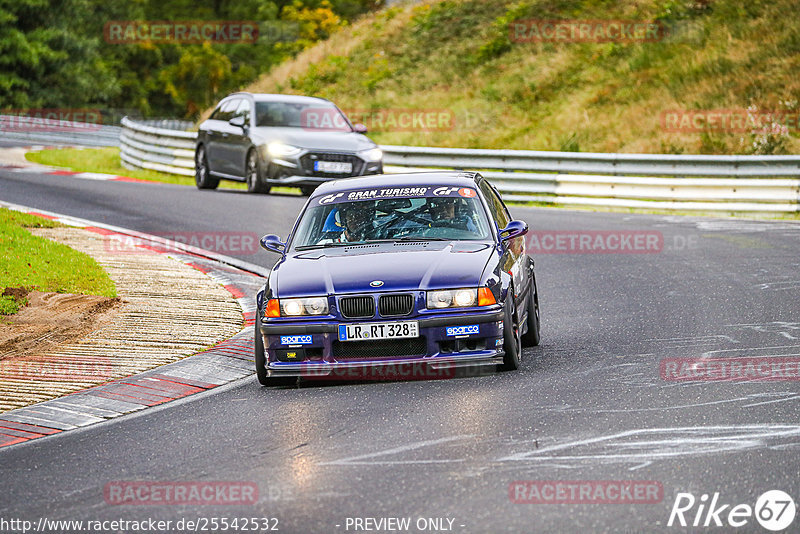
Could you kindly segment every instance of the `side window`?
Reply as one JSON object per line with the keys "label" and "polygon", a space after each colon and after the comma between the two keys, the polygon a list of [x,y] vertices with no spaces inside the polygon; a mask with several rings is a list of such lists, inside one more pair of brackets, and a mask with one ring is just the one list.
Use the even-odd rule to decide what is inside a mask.
{"label": "side window", "polygon": [[498,205],[498,209],[499,209],[504,219],[502,226],[503,227],[507,226],[512,219],[509,212],[507,208],[503,202],[501,197],[497,189],[492,186],[491,188],[494,194],[494,197]]}
{"label": "side window", "polygon": [[214,120],[220,120],[221,110],[222,105],[218,105],[217,107],[212,113],[209,118],[209,119]]}
{"label": "side window", "polygon": [[242,99],[233,99],[226,102],[221,106],[219,115],[216,120],[229,121],[233,117],[236,110],[241,100]]}
{"label": "side window", "polygon": [[484,180],[480,184],[480,188],[483,193],[493,217],[496,221],[500,229],[501,229],[508,225],[510,217],[505,207],[494,189],[489,185],[488,181]]}
{"label": "side window", "polygon": [[243,116],[245,119],[245,124],[249,125],[250,121],[250,114],[251,108],[249,100],[245,99],[241,99],[238,106],[235,111],[234,116]]}

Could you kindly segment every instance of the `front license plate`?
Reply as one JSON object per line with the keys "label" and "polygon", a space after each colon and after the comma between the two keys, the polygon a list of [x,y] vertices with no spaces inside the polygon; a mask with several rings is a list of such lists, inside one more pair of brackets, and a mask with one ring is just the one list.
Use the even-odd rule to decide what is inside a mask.
{"label": "front license plate", "polygon": [[319,172],[336,173],[352,173],[352,162],[340,162],[318,161],[314,161],[314,170]]}
{"label": "front license plate", "polygon": [[419,336],[418,327],[418,322],[414,321],[406,321],[402,322],[380,323],[351,324],[339,325],[339,341],[356,341],[407,338],[415,338]]}

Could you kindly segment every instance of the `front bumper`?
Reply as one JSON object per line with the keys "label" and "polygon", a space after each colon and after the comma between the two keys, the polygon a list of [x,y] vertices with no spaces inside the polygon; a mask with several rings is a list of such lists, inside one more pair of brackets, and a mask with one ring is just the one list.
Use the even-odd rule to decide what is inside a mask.
{"label": "front bumper", "polygon": [[[350,177],[379,174],[383,172],[383,161],[366,161],[360,157],[356,153],[316,151],[305,149],[296,156],[268,159],[264,161],[266,172],[264,182],[271,185],[288,185],[292,186],[311,185],[317,185],[331,180]],[[350,163],[352,170],[348,173],[328,173],[314,170],[314,161],[326,161]]]}
{"label": "front bumper", "polygon": [[[410,338],[409,346],[416,346],[415,354],[393,354],[400,340],[356,341],[339,341],[338,326],[347,323],[380,323],[388,320],[354,321],[329,321],[299,324],[285,321],[262,321],[261,330],[267,354],[267,371],[269,376],[286,376],[316,378],[332,377],[343,379],[384,378],[445,378],[470,369],[477,369],[502,363],[503,314],[501,309],[494,309],[488,312],[463,314],[446,314],[427,317],[416,317],[397,319],[418,321],[419,338]],[[467,326],[471,329],[452,329]]]}

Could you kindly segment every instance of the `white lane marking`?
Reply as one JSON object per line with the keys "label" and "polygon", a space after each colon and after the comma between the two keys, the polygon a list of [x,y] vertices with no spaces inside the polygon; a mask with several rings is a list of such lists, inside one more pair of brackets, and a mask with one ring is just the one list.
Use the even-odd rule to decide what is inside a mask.
{"label": "white lane marking", "polygon": [[[609,462],[644,462],[682,456],[738,451],[767,446],[766,440],[782,438],[800,438],[800,425],[762,425],[656,428],[634,430],[569,442],[544,448],[521,452],[499,458],[497,461],[521,461],[546,462],[553,461],[562,464],[572,461],[597,460]],[[570,449],[577,449],[578,454],[556,454]],[[646,439],[638,441],[628,441],[628,438],[640,438]],[[584,453],[580,452],[582,448],[589,449]],[[592,450],[595,445],[598,449]]]}
{"label": "white lane marking", "polygon": [[[795,356],[800,355],[800,345],[780,345],[778,346],[752,347],[750,348],[724,349],[713,350],[702,353],[702,357],[707,358],[718,357],[715,355],[720,355],[720,357],[734,357],[737,355],[744,357],[776,357]],[[745,325],[729,325],[732,326],[747,326]],[[759,354],[764,352],[768,354]]]}
{"label": "white lane marking", "polygon": [[652,342],[670,344],[678,346],[689,344],[697,344],[712,343],[722,341],[726,341],[732,343],[741,343],[737,340],[727,335],[708,335],[704,336],[687,337],[673,338],[653,338],[643,340],[646,342]]}
{"label": "white lane marking", "polygon": [[[789,221],[764,221],[742,220],[698,220],[693,222],[698,230],[713,231],[720,231],[734,233],[763,232],[768,232],[773,233],[777,231],[796,231],[800,230],[800,224]],[[681,218],[677,220],[681,223]]]}
{"label": "white lane marking", "polygon": [[800,335],[800,323],[796,322],[778,321],[773,321],[773,322],[758,324],[745,324],[725,325],[731,327],[738,327],[753,330],[760,333],[770,333],[777,334],[787,339],[794,340],[799,338],[792,334]]}
{"label": "white lane marking", "polygon": [[116,175],[100,173],[86,172],[75,174],[70,176],[76,178],[92,180],[98,180],[103,181],[110,180],[114,180],[119,177]]}
{"label": "white lane marking", "polygon": [[800,398],[800,395],[796,395],[790,397],[768,401],[763,401],[763,402],[748,404],[741,407],[745,408],[752,407],[789,401]]}
{"label": "white lane marking", "polygon": [[443,463],[464,461],[463,459],[427,460],[391,461],[363,462],[361,460],[391,455],[450,442],[472,439],[476,436],[472,435],[457,435],[444,438],[417,442],[381,451],[355,456],[327,462],[322,462],[318,465],[363,465],[368,463],[377,465],[384,464],[395,464],[399,463],[410,464],[418,463],[422,464],[427,463]]}
{"label": "white lane marking", "polygon": [[756,285],[755,288],[765,290],[774,290],[778,291],[783,290],[790,290],[800,288],[800,280],[793,281],[781,281],[762,283]]}
{"label": "white lane marking", "polygon": [[755,400],[755,398],[770,397],[785,395],[789,397],[780,399],[767,401],[744,405],[741,407],[749,407],[778,402],[782,402],[796,398],[800,398],[795,392],[779,392],[777,393],[763,393],[749,394],[741,397],[698,403],[668,406],[661,406],[650,408],[603,409],[587,408],[578,408],[568,407],[550,411],[579,411],[577,412],[587,411],[593,413],[614,413],[647,412],[653,411],[660,412],[670,410],[681,410],[719,404],[733,403],[742,401]]}
{"label": "white lane marking", "polygon": [[638,470],[638,469],[650,466],[653,463],[650,461],[646,461],[639,465],[634,466],[629,468],[628,470],[631,471]]}
{"label": "white lane marking", "polygon": [[464,462],[466,458],[462,458],[458,459],[421,460],[391,461],[355,461],[341,462],[337,461],[331,462],[323,462],[318,465],[346,465],[350,466],[357,465],[403,465],[426,464],[432,464],[455,463]]}

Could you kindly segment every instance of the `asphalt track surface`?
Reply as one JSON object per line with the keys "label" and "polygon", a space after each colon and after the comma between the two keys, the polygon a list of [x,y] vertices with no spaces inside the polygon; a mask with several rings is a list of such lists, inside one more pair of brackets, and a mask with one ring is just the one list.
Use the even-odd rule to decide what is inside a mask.
{"label": "asphalt track surface", "polygon": [[[521,371],[449,380],[344,383],[283,388],[259,388],[255,377],[135,415],[0,450],[0,517],[28,519],[128,520],[275,517],[281,532],[355,532],[352,518],[411,517],[410,532],[433,531],[417,529],[417,518],[452,518],[451,532],[594,532],[699,530],[666,525],[677,493],[719,494],[719,504],[731,504],[720,517],[724,525],[707,531],[732,531],[725,521],[732,505],[753,504],[764,491],[778,489],[800,499],[800,388],[797,380],[759,381],[675,381],[663,379],[659,371],[664,358],[800,356],[800,224],[519,208],[511,210],[535,231],[646,231],[664,236],[660,251],[641,254],[585,253],[535,254],[542,313],[543,345],[525,350]],[[0,199],[146,232],[246,232],[287,234],[304,199],[290,196],[255,196],[240,192],[201,192],[189,187],[83,180],[0,170]],[[111,506],[104,501],[103,488],[111,481],[251,481],[259,486],[259,502],[251,506]],[[509,498],[509,484],[518,481],[655,481],[663,486],[663,500],[652,504],[516,504]],[[260,252],[231,254],[268,268],[277,258]],[[767,532],[751,516],[739,532]],[[698,505],[684,514],[691,525]],[[800,531],[800,517],[786,531]]]}

